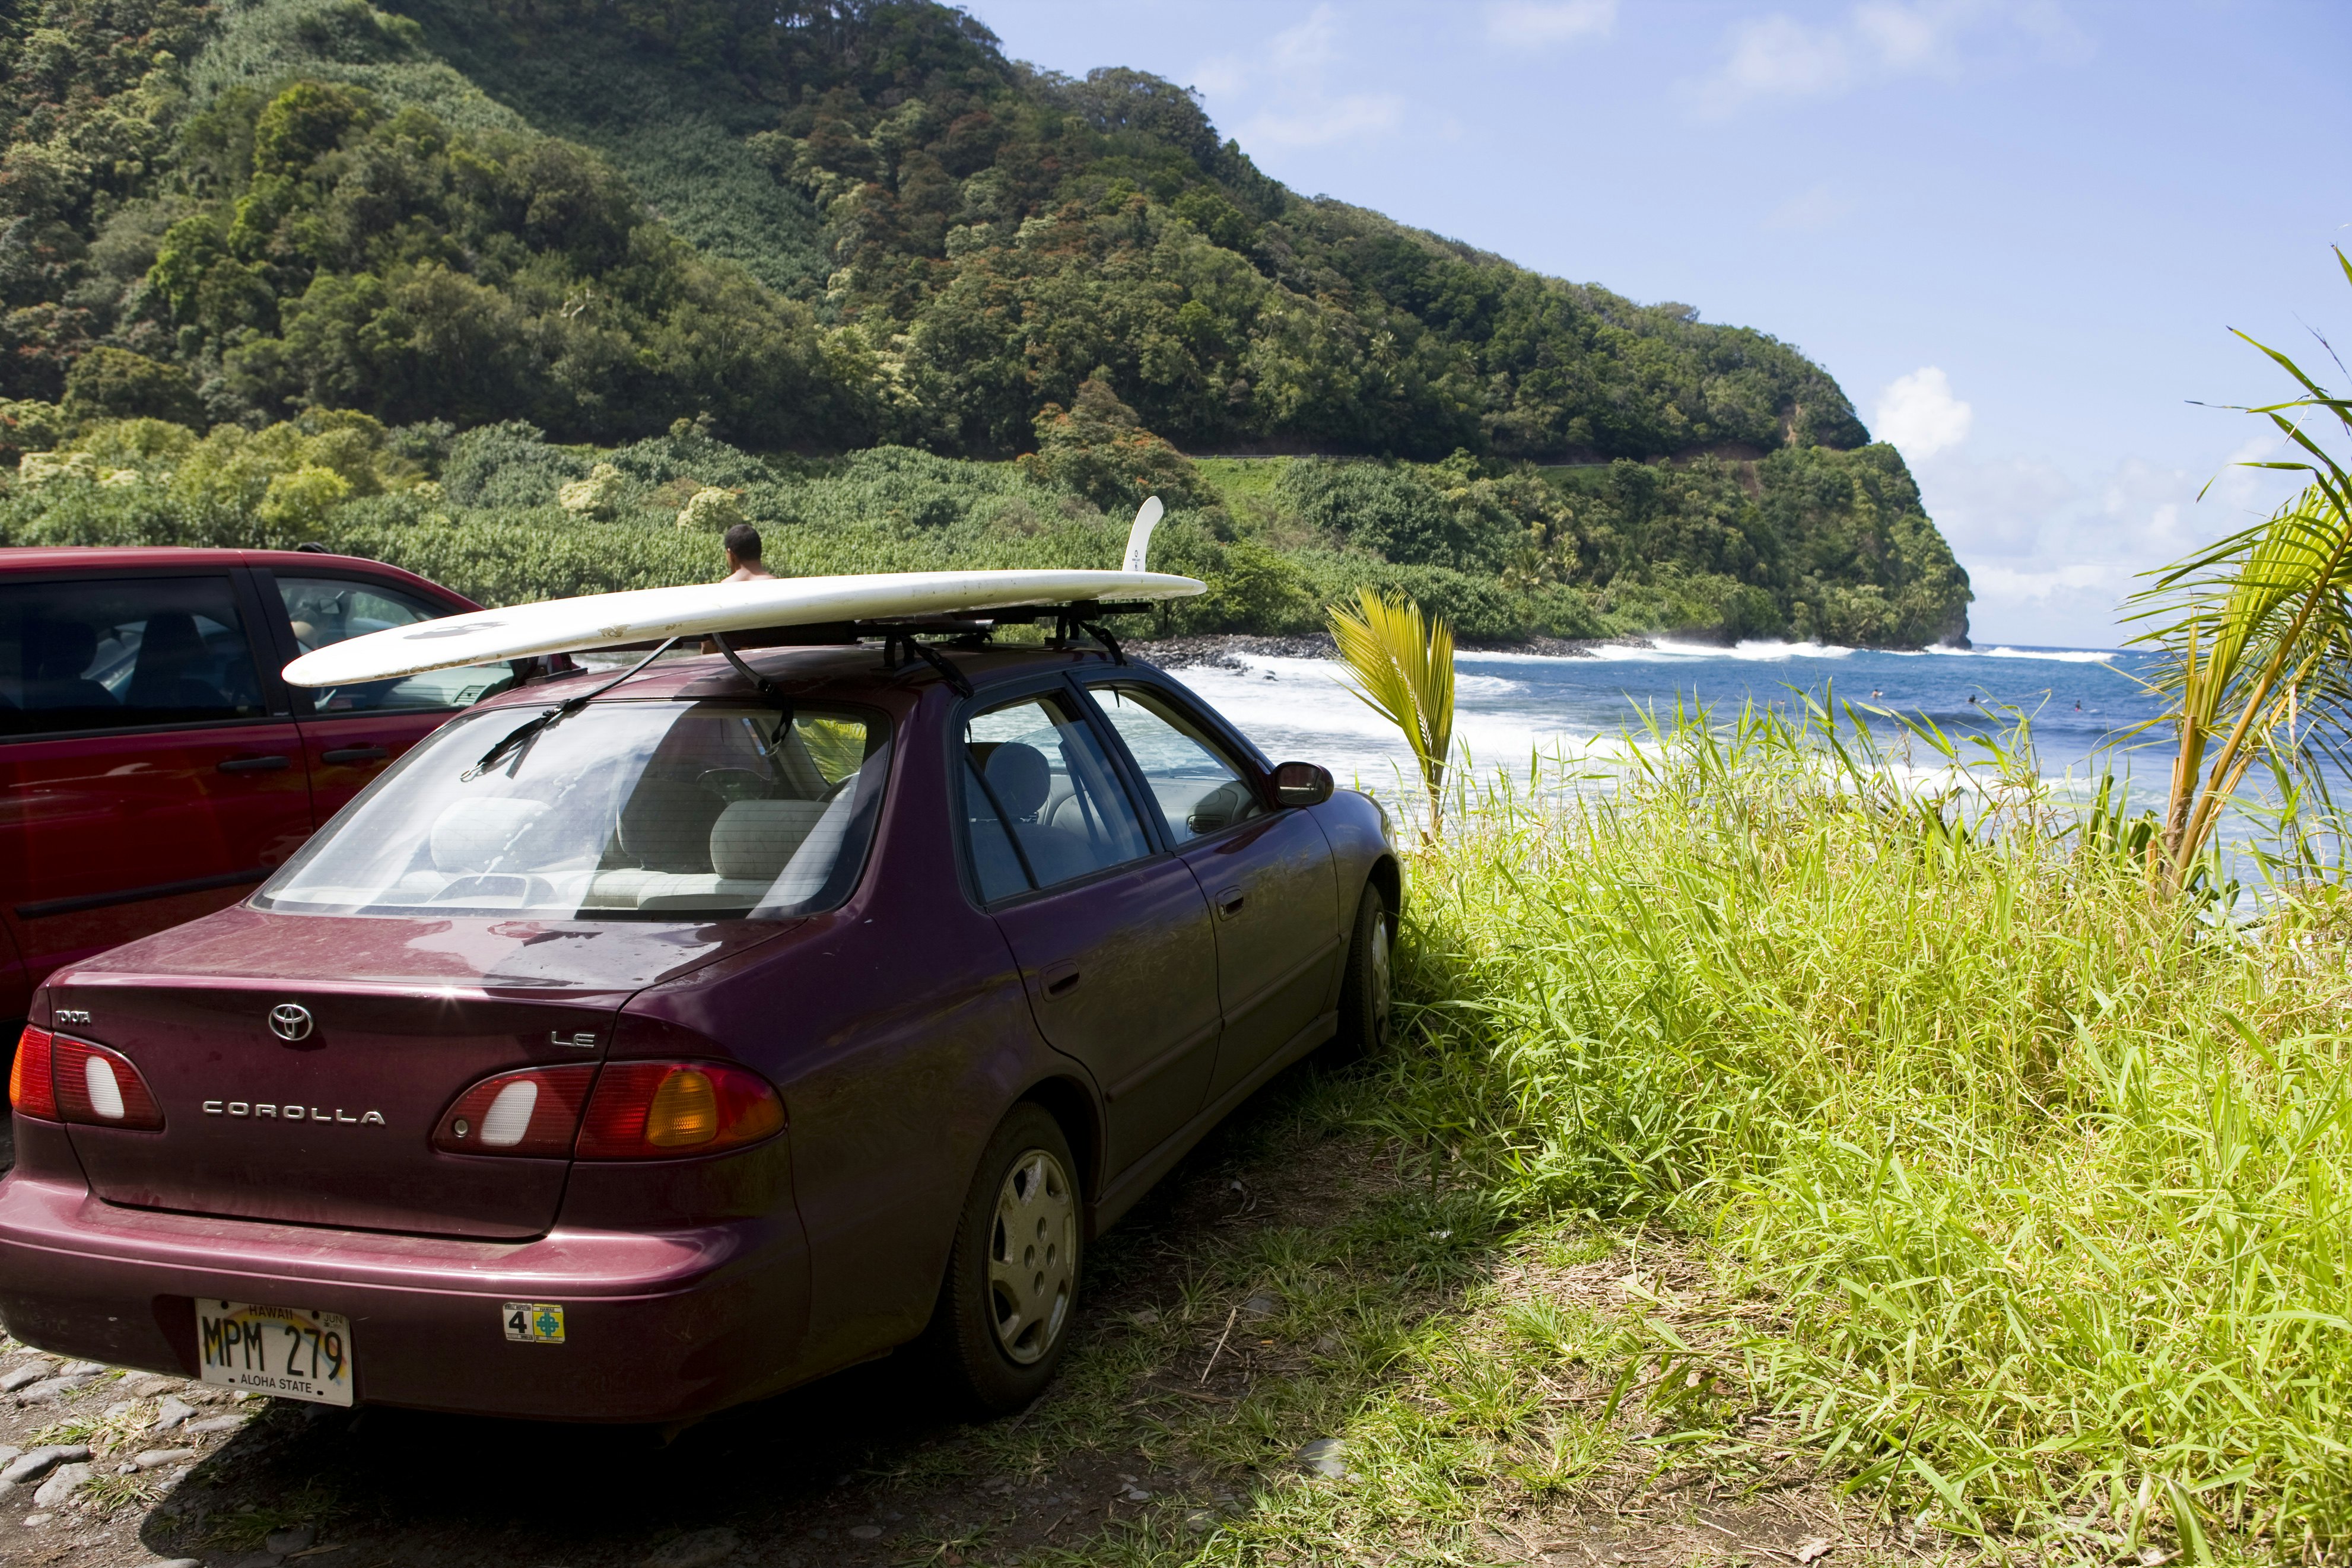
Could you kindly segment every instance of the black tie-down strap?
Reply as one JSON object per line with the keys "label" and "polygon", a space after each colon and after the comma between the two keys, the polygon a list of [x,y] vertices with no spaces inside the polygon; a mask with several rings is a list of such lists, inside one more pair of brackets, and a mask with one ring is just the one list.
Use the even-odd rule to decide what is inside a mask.
{"label": "black tie-down strap", "polygon": [[890,633],[885,637],[885,661],[887,667],[895,669],[902,664],[899,649],[929,665],[960,697],[968,698],[973,695],[974,689],[967,677],[940,650],[919,641],[911,633]]}
{"label": "black tie-down strap", "polygon": [[730,642],[724,632],[709,633],[709,640],[730,664],[751,685],[758,695],[765,702],[789,716],[793,711],[790,702],[774,685],[750,666]]}
{"label": "black tie-down strap", "polygon": [[552,725],[578,712],[594,699],[642,672],[678,640],[673,637],[661,643],[646,657],[613,679],[542,713],[507,734],[460,778],[467,782],[488,772],[501,761],[523,748]]}
{"label": "black tie-down strap", "polygon": [[1079,629],[1096,640],[1108,651],[1114,665],[1126,665],[1129,662],[1118,642],[1108,629],[1097,622],[1080,622]]}

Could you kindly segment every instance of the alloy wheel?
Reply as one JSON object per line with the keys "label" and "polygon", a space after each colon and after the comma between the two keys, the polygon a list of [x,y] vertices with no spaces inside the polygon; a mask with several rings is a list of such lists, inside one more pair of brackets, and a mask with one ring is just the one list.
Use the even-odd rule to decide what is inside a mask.
{"label": "alloy wheel", "polygon": [[1373,921],[1374,927],[1369,958],[1367,979],[1370,989],[1370,1043],[1375,1046],[1386,1045],[1390,1037],[1391,1005],[1391,919],[1383,913],[1377,913]]}
{"label": "alloy wheel", "polygon": [[992,1322],[1000,1348],[1017,1364],[1034,1364],[1053,1347],[1066,1322],[1075,1290],[1074,1266],[1076,1254],[1076,1208],[1072,1184],[1059,1161],[1046,1150],[1032,1148],[1015,1159],[1000,1189],[991,1235],[988,1272]]}

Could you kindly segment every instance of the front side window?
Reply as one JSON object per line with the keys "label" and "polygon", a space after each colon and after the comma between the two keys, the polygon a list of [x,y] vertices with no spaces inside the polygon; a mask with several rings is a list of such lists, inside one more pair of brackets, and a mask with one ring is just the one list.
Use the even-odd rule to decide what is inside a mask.
{"label": "front side window", "polygon": [[265,713],[256,670],[231,584],[223,575],[0,583],[0,732],[20,737],[82,730],[121,729],[258,717]]}
{"label": "front side window", "polygon": [[878,715],[803,709],[787,720],[774,709],[717,702],[599,703],[515,739],[539,716],[533,708],[500,709],[453,723],[414,749],[255,896],[260,906],[287,911],[341,914],[494,914],[560,918],[782,918],[831,907],[846,898],[862,867],[887,773],[887,727]]}
{"label": "front side window", "polygon": [[1142,825],[1097,736],[1060,694],[1044,694],[994,708],[970,720],[964,736],[967,835],[982,898],[988,901],[1028,889],[1048,887],[1145,857],[1153,852]]}
{"label": "front side window", "polygon": [[[452,612],[386,586],[340,578],[305,578],[279,575],[276,580],[298,645],[302,653],[353,637],[443,617]],[[319,715],[463,707],[512,685],[515,674],[509,664],[496,663],[429,672],[389,680],[320,689],[311,694],[312,710]]]}
{"label": "front side window", "polygon": [[1179,844],[1265,813],[1267,808],[1220,742],[1154,690],[1138,685],[1110,684],[1089,687],[1090,695],[1126,746],[1163,818],[1172,841]]}

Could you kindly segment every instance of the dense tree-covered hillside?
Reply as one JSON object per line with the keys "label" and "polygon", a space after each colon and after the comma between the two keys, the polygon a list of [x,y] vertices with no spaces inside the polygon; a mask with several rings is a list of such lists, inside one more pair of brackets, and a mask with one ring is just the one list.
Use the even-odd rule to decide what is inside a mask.
{"label": "dense tree-covered hillside", "polygon": [[[338,508],[433,479],[453,433],[520,419],[554,442],[625,447],[694,418],[711,449],[814,458],[882,444],[980,460],[1030,455],[1003,481],[1087,507],[1117,507],[1141,483],[1191,511],[1204,548],[1279,556],[1308,598],[1333,579],[1314,559],[1452,574],[1497,600],[1524,631],[1654,614],[1685,630],[1803,632],[1908,643],[1964,632],[1967,588],[1892,449],[1874,447],[1832,380],[1764,334],[1556,279],[1266,179],[1178,87],[1130,70],[1066,79],[1007,61],[979,21],[922,0],[28,0],[0,18],[0,435],[22,451],[80,445],[91,461],[44,468],[46,496],[12,501],[19,535],[91,476],[126,418],[246,433],[364,416],[407,465],[400,476],[308,480],[315,530]],[[1234,494],[1183,466],[1180,450],[1388,458],[1366,466],[1297,465]],[[152,464],[111,467],[180,500],[194,493]]]}

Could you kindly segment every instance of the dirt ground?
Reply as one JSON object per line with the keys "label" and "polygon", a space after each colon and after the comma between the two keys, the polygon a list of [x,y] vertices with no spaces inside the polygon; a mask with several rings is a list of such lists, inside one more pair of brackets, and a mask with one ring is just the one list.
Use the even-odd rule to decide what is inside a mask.
{"label": "dirt ground", "polygon": [[[37,1480],[0,1490],[0,1563],[99,1568],[174,1560],[220,1567],[641,1568],[1179,1560],[1312,1469],[1284,1447],[1274,1463],[1215,1462],[1188,1424],[1232,1417],[1254,1390],[1312,1373],[1313,1347],[1287,1343],[1253,1321],[1257,1298],[1202,1301],[1204,1255],[1270,1228],[1335,1225],[1398,1180],[1366,1136],[1298,1114],[1305,1067],[1257,1097],[1094,1251],[1079,1337],[1055,1386],[1031,1410],[998,1422],[966,1425],[942,1407],[910,1359],[890,1358],[699,1424],[664,1444],[655,1435],[241,1400],[177,1380],[105,1373],[56,1403],[21,1405],[0,1394],[0,1445],[82,1444],[93,1449],[91,1480],[64,1501],[37,1504]],[[1636,1468],[1611,1475],[1570,1501],[1484,1517],[1433,1561],[1657,1565],[1717,1561],[1842,1567],[1923,1552],[1895,1530],[1871,1524],[1803,1472],[1728,1490],[1706,1474],[1653,1476]],[[1602,1288],[1603,1275],[1591,1270],[1521,1283],[1565,1296]],[[195,1406],[190,1421],[159,1435],[152,1424],[172,1396]],[[140,1455],[182,1448],[192,1455],[125,1475]],[[11,1344],[0,1356],[0,1375],[30,1363],[34,1354]],[[188,1437],[190,1423],[234,1427]],[[1311,1544],[1286,1561],[1322,1560]]]}

